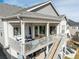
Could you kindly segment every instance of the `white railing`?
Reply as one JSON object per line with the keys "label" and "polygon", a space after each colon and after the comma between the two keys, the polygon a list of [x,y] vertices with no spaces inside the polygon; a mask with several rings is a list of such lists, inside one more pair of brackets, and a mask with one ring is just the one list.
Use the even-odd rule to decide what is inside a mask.
{"label": "white railing", "polygon": [[46,47],[51,44],[53,44],[54,40],[55,37],[52,35],[48,37],[42,37],[44,38],[37,39],[33,41],[27,42],[25,45],[26,50],[25,48],[26,52],[26,54],[25,52],[26,56],[31,54],[41,49]]}
{"label": "white railing", "polygon": [[[59,37],[52,35],[48,36],[50,37],[45,37],[38,39],[28,42],[27,42],[24,44],[23,44],[25,47],[25,53],[24,51],[25,56],[27,56],[41,49],[46,47],[51,44],[53,44],[56,40],[56,38],[60,38]],[[11,49],[12,47],[15,51],[20,52],[21,52],[22,47],[21,42],[18,41],[12,38],[9,38],[9,44]]]}
{"label": "white railing", "polygon": [[[48,55],[46,56],[46,59],[57,59],[57,57],[59,55],[59,53],[62,48],[62,47],[64,44],[67,38],[63,38],[63,36],[59,36],[59,38],[56,37],[57,38],[56,40],[58,40],[54,43],[54,45],[53,44],[49,51]],[[63,59],[62,56],[60,56]],[[58,44],[56,45],[56,43]],[[62,54],[64,54],[62,53]],[[58,43],[57,42],[58,42]],[[56,45],[56,46],[55,45]],[[55,48],[56,48],[56,49]],[[62,51],[63,51],[63,50]],[[59,59],[59,58],[58,59]]]}

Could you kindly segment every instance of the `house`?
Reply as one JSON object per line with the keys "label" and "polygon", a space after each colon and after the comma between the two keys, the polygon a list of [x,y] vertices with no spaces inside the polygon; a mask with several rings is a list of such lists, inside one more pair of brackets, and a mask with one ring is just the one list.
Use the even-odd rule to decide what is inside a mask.
{"label": "house", "polygon": [[[13,57],[18,58],[18,52],[19,54],[18,49],[19,51],[22,46],[23,50],[22,48],[23,53],[22,51],[23,54],[27,52],[24,52],[24,48],[25,50],[24,46],[19,45],[22,44],[24,44],[22,45],[26,44],[26,42],[33,40],[41,40],[41,38],[46,37],[48,37],[52,35],[62,35],[66,36],[67,34],[66,30],[67,26],[66,22],[67,24],[67,22],[65,18],[65,16],[59,14],[52,3],[52,1],[48,1],[41,3],[28,8],[24,8],[18,7],[12,5],[4,4],[0,4],[0,42],[4,50],[4,51],[9,59],[12,59]],[[36,43],[35,41],[34,43]],[[46,50],[48,50],[47,48]]]}
{"label": "house", "polygon": [[79,31],[79,23],[69,19],[68,18],[67,23],[68,23],[71,36],[73,36],[77,34],[75,33]]}

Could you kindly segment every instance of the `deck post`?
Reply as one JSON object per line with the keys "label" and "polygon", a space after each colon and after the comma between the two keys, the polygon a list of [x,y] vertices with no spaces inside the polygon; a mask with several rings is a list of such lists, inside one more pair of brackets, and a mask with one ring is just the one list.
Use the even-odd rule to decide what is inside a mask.
{"label": "deck post", "polygon": [[25,22],[24,24],[21,20],[21,31],[22,43],[22,53],[25,58]]}
{"label": "deck post", "polygon": [[[46,31],[47,41],[49,38],[49,23],[47,23],[46,27]],[[49,46],[47,46],[46,49],[46,54],[48,54],[49,48]]]}
{"label": "deck post", "polygon": [[2,22],[4,23],[4,33],[5,37],[3,38],[5,38],[5,42],[4,47],[7,48],[8,46],[8,22],[6,21]]}

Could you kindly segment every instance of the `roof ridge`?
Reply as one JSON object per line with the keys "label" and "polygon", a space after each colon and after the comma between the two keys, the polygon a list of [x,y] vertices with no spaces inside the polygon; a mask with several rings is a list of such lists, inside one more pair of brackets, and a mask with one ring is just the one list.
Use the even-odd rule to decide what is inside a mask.
{"label": "roof ridge", "polygon": [[22,11],[24,11],[37,6],[41,5],[48,2],[49,3],[51,1],[44,1],[46,2],[39,3],[29,7],[25,8],[24,8],[21,10],[16,13],[18,13]]}

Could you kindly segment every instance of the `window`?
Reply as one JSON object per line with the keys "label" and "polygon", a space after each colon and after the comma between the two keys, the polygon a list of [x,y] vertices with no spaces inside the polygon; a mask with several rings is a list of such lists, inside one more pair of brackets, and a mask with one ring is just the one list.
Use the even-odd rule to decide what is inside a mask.
{"label": "window", "polygon": [[65,33],[65,25],[62,25],[62,33]]}
{"label": "window", "polygon": [[69,29],[69,26],[67,26],[67,29]]}
{"label": "window", "polygon": [[2,31],[1,33],[1,38],[2,36]]}
{"label": "window", "polygon": [[50,32],[51,36],[52,34],[56,34],[56,28],[52,26],[50,26]]}
{"label": "window", "polygon": [[76,29],[78,27],[73,26],[72,29]]}
{"label": "window", "polygon": [[1,31],[0,34],[1,38],[3,34]]}
{"label": "window", "polygon": [[38,26],[35,26],[35,36],[39,35],[38,34]]}
{"label": "window", "polygon": [[14,35],[16,36],[17,35],[21,35],[21,31],[20,27],[14,27]]}
{"label": "window", "polygon": [[45,34],[45,26],[41,26],[39,27],[40,31],[40,34]]}

